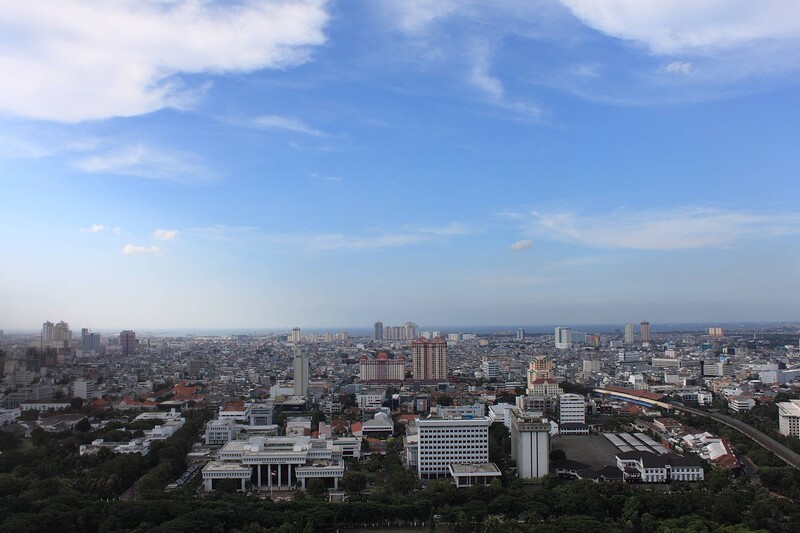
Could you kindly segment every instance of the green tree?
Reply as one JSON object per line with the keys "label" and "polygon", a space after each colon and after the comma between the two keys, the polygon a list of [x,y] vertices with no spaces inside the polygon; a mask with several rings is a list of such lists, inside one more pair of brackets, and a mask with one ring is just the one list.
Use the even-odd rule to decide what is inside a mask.
{"label": "green tree", "polygon": [[310,478],[306,483],[306,491],[307,495],[316,498],[320,498],[327,493],[327,489],[323,480],[319,478]]}

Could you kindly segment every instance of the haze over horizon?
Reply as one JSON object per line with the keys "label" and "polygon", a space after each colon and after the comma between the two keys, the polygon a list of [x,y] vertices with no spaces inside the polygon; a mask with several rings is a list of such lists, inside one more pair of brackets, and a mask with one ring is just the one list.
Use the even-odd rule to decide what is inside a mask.
{"label": "haze over horizon", "polygon": [[789,0],[712,2],[608,0],[601,8],[589,0],[342,2],[320,0],[196,2],[70,0],[67,15],[62,1],[44,0],[34,3],[8,2],[0,14],[0,62],[8,82],[0,87],[0,330],[36,330],[44,320],[65,320],[74,328],[269,328],[271,324],[423,324],[527,324],[785,322],[800,319],[800,259],[800,128],[800,5]]}

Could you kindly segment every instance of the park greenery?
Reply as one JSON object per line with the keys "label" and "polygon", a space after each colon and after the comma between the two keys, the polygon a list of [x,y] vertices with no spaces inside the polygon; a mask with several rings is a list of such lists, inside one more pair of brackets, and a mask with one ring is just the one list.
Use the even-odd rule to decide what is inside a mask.
{"label": "park greenery", "polygon": [[[3,439],[0,457],[0,531],[129,532],[231,531],[244,533],[325,531],[400,526],[421,531],[446,530],[458,532],[509,531],[581,532],[608,531],[648,531],[668,533],[682,531],[736,533],[751,531],[800,532],[800,508],[797,504],[799,478],[796,471],[755,453],[760,483],[721,469],[710,470],[705,483],[650,486],[560,479],[551,475],[536,483],[523,483],[513,475],[508,463],[510,440],[506,427],[495,423],[490,430],[490,459],[498,464],[505,475],[487,486],[457,489],[446,479],[422,482],[402,464],[402,438],[389,437],[385,454],[374,454],[365,460],[351,460],[341,486],[346,500],[329,502],[327,490],[322,484],[309,482],[306,493],[297,492],[293,501],[274,501],[257,494],[236,492],[236,484],[222,484],[212,495],[197,494],[197,482],[168,493],[163,489],[186,470],[186,455],[211,412],[199,411],[186,412],[187,422],[171,439],[153,445],[149,456],[118,455],[104,449],[94,455],[79,456],[76,447],[102,435],[123,431],[130,435],[143,428],[112,425],[96,431],[37,432],[29,439]],[[132,499],[119,499],[125,492],[134,487]],[[736,445],[747,445],[732,435]],[[771,491],[787,495],[778,498]]]}

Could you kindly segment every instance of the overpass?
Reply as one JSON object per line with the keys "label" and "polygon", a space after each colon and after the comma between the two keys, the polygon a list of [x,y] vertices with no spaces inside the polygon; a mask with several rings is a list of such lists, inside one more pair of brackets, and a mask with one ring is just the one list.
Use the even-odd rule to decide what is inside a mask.
{"label": "overpass", "polygon": [[594,393],[607,396],[642,405],[656,407],[670,411],[675,410],[715,420],[741,433],[794,468],[800,469],[800,455],[755,428],[736,419],[716,412],[708,412],[686,406],[680,403],[670,402],[667,397],[645,391],[607,386],[592,389]]}

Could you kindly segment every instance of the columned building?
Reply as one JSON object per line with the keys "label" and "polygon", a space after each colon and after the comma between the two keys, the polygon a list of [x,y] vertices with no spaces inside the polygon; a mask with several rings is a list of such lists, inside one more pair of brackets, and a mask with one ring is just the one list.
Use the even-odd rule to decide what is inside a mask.
{"label": "columned building", "polygon": [[208,464],[203,470],[203,479],[206,490],[213,490],[214,480],[232,478],[241,480],[243,485],[248,480],[256,489],[285,490],[300,488],[304,490],[308,479],[319,478],[336,491],[345,470],[341,446],[336,446],[332,440],[311,439],[310,437],[253,437],[246,441],[230,441],[219,450],[219,460]]}

